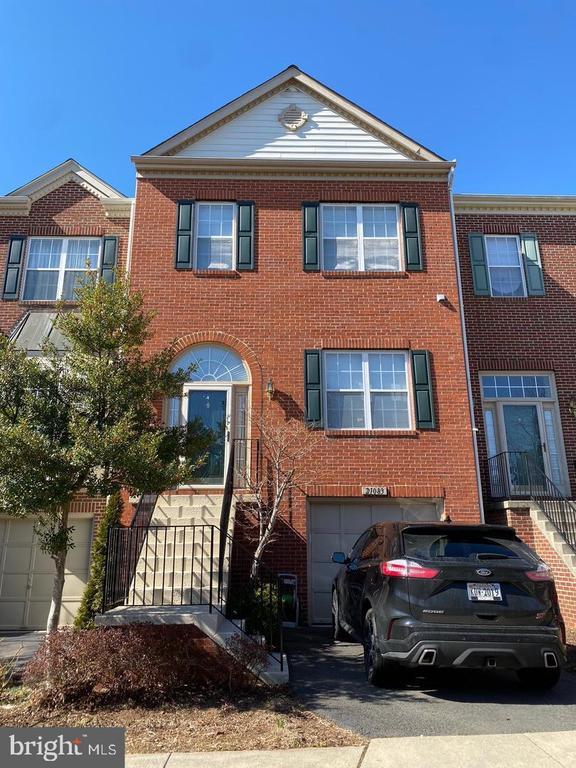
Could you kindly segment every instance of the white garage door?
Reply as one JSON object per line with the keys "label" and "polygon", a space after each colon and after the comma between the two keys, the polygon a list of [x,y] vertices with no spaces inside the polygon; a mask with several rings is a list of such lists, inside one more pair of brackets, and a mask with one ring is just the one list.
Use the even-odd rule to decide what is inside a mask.
{"label": "white garage door", "polygon": [[[54,564],[50,557],[44,554],[36,544],[32,521],[6,518],[0,518],[0,629],[44,629],[49,611],[54,571]],[[73,538],[75,545],[68,553],[60,623],[64,625],[72,623],[88,578],[92,529],[92,518],[71,518],[70,524],[74,527]]]}
{"label": "white garage door", "polygon": [[331,619],[331,587],[333,579],[339,567],[331,562],[331,556],[334,551],[342,551],[348,553],[361,533],[372,524],[388,520],[423,521],[439,520],[442,510],[442,499],[437,499],[391,499],[376,502],[335,500],[309,503],[309,587],[310,601],[309,622],[315,624],[329,623]]}

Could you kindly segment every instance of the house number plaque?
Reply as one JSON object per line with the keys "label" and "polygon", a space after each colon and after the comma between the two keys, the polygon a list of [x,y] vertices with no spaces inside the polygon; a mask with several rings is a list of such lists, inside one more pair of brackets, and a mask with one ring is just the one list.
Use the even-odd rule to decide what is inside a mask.
{"label": "house number plaque", "polygon": [[388,496],[388,487],[384,486],[362,486],[362,492],[363,496]]}

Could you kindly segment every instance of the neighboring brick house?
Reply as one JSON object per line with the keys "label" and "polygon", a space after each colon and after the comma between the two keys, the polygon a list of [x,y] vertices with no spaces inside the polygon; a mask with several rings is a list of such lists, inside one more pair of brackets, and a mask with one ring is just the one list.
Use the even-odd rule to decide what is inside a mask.
{"label": "neighboring brick house", "polygon": [[[574,366],[576,359],[576,197],[455,195],[455,207],[471,379],[478,432],[479,461],[488,519],[511,523],[554,569],[565,620],[576,627],[576,559],[566,546],[563,558],[547,538],[554,537],[549,525],[528,497],[542,486],[559,500],[556,505],[562,512],[561,495],[571,499],[576,488],[576,416],[570,412],[576,397]],[[576,511],[564,507],[565,518],[572,521],[572,536],[576,535]],[[536,467],[531,473],[524,461],[528,453]]]}
{"label": "neighboring brick house", "polygon": [[[130,284],[144,295],[146,308],[155,312],[149,349],[155,351],[176,338],[181,363],[201,360],[200,368],[187,390],[185,412],[171,418],[188,418],[205,412],[227,432],[220,455],[213,457],[203,483],[185,491],[221,497],[230,439],[257,438],[257,423],[264,407],[280,418],[306,418],[327,434],[326,446],[309,461],[318,471],[318,484],[291,498],[275,550],[275,566],[298,576],[303,615],[313,622],[330,621],[331,551],[348,548],[370,522],[380,519],[438,519],[443,511],[461,522],[480,522],[480,513],[452,231],[449,182],[453,166],[292,67],[134,160],[138,172]],[[375,499],[365,487],[384,487],[389,494]],[[275,391],[270,404],[264,390]]]}
{"label": "neighboring brick house", "polygon": [[[14,339],[16,344],[33,355],[40,353],[42,342],[48,335],[57,347],[61,337],[52,328],[56,299],[72,299],[75,276],[84,272],[88,263],[102,274],[116,267],[123,269],[126,263],[132,200],[124,196],[73,160],[67,161],[0,199],[0,268],[3,282],[0,304],[0,331]],[[35,545],[32,522],[0,517],[0,628],[44,628],[50,602],[53,564]],[[73,503],[71,513],[75,530],[75,545],[68,557],[68,573],[61,618],[62,623],[69,623],[74,614],[87,577],[93,528],[103,510],[105,501],[83,496]]]}

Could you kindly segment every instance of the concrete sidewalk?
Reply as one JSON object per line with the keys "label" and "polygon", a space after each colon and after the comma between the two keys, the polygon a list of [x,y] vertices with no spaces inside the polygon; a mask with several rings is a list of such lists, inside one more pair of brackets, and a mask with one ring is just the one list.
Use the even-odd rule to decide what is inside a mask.
{"label": "concrete sidewalk", "polygon": [[559,768],[576,768],[576,731],[535,733],[461,736],[445,736],[374,739],[365,747],[320,748],[262,751],[176,753],[141,755],[127,755],[126,768],[247,768],[377,768],[397,768],[404,765],[421,765],[427,768]]}

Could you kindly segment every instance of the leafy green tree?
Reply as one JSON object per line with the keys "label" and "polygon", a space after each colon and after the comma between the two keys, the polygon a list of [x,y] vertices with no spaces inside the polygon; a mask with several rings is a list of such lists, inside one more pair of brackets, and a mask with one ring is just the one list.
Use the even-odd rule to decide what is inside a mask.
{"label": "leafy green tree", "polygon": [[170,363],[175,353],[172,347],[144,356],[143,346],[149,336],[152,316],[143,309],[143,296],[131,292],[125,279],[110,284],[96,280],[83,283],[77,290],[78,311],[65,311],[61,306],[55,323],[68,342],[64,353],[47,344],[42,358],[30,358],[6,339],[0,339],[0,513],[21,517],[33,516],[40,547],[54,559],[55,573],[47,630],[54,631],[58,625],[64,581],[66,556],[73,543],[69,515],[72,498],[82,490],[93,496],[109,496],[124,487],[131,493],[160,492],[179,483],[190,482],[212,436],[196,422],[173,428],[163,428],[155,407],[166,397],[180,397],[182,383],[190,378],[190,371],[170,372]]}

